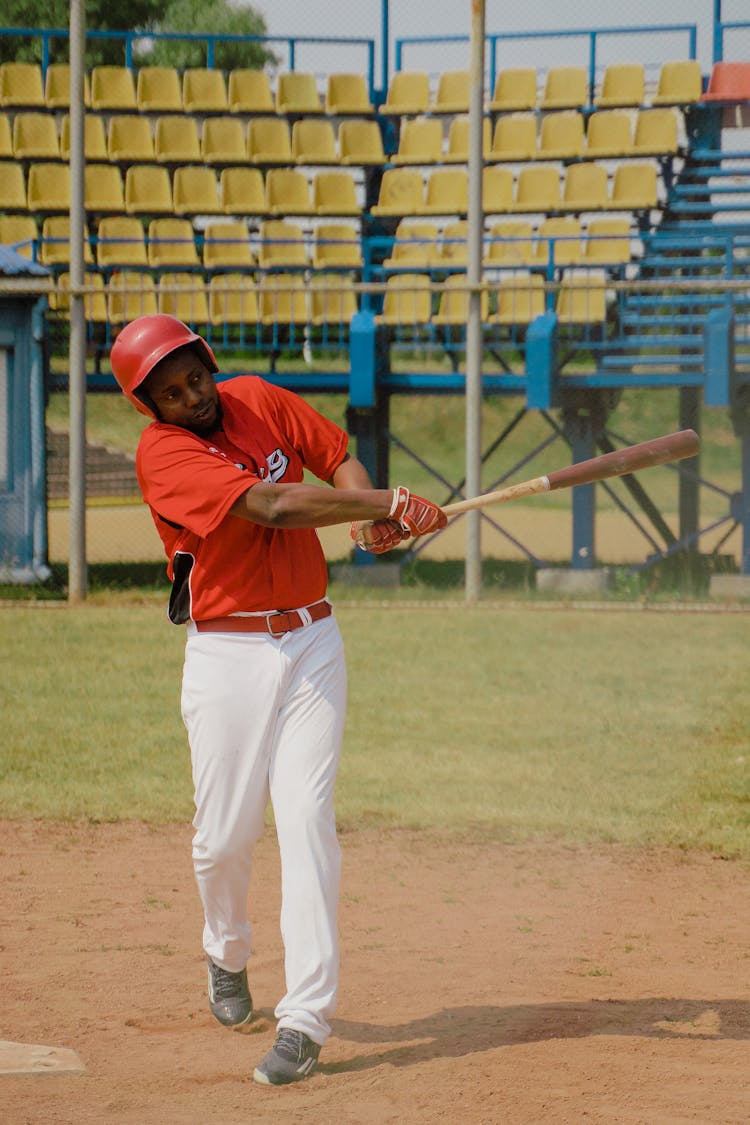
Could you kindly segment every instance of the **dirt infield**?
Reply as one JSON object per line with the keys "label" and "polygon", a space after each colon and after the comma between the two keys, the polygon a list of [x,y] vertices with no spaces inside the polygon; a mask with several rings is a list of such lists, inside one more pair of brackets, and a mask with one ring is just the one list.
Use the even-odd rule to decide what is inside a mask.
{"label": "dirt infield", "polygon": [[138,824],[61,825],[22,821],[0,823],[3,892],[0,913],[1,1039],[74,1048],[87,1066],[84,1076],[0,1077],[0,1116],[5,1124],[220,1125],[334,1122],[338,1125],[452,1122],[467,1123],[746,1123],[750,1114],[750,873],[746,865],[709,855],[612,847],[576,848],[543,842],[519,845],[370,830],[343,834],[342,987],[333,1036],[322,1053],[320,1073],[301,1086],[277,1091],[256,1087],[248,1076],[273,1039],[272,1006],[281,992],[282,968],[278,934],[279,880],[275,842],[270,831],[258,848],[252,895],[256,949],[249,968],[258,1017],[246,1036],[220,1028],[207,1012],[198,902],[192,879],[189,826],[153,828]]}

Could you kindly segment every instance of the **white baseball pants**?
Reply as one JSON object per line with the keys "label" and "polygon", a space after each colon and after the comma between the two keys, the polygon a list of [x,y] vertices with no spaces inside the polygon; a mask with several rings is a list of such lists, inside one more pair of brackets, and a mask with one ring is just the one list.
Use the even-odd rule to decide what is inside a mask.
{"label": "white baseball pants", "polygon": [[298,1029],[321,1045],[330,1033],[329,1018],[335,1007],[338,979],[337,916],[341,857],[335,829],[334,792],[346,709],[346,674],[342,639],[333,616],[283,635],[199,633],[189,624],[183,675],[182,712],[190,743],[195,797],[193,864],[205,918],[203,944],[208,957],[230,972],[242,971],[251,953],[251,928],[247,916],[253,845],[263,834],[265,807],[271,797],[281,858],[282,889],[281,930],[285,953],[286,994],[275,1009],[278,1026]]}

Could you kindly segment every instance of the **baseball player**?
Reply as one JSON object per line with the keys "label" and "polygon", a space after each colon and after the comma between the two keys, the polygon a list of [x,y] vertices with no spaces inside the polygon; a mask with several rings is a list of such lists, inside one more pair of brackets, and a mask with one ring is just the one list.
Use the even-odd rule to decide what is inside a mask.
{"label": "baseball player", "polygon": [[[297,396],[250,375],[216,384],[217,363],[208,344],[175,317],[143,316],[124,327],[111,349],[112,370],[125,396],[153,421],[143,430],[136,461],[139,484],[165,548],[171,585],[169,620],[187,627],[181,706],[190,746],[195,802],[193,864],[204,915],[203,945],[207,959],[209,1007],[220,1024],[237,1027],[253,1019],[246,965],[252,948],[247,905],[254,842],[262,835],[268,798],[272,802],[281,860],[282,884],[281,930],[285,953],[285,994],[276,1007],[277,1041],[253,1073],[256,1082],[275,1086],[295,1082],[312,1073],[330,1029],[338,985],[337,913],[340,865],[333,799],[345,715],[346,675],[341,637],[326,595],[327,567],[315,528],[346,522],[359,545],[376,553],[444,526],[447,518],[437,506],[404,488],[374,489],[362,464],[347,452],[347,434]],[[305,469],[331,487],[302,483]]]}

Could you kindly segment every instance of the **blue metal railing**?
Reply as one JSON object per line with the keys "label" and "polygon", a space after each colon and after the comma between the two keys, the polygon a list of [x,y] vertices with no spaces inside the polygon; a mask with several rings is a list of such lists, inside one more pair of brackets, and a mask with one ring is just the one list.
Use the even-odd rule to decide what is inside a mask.
{"label": "blue metal railing", "polygon": [[[588,40],[589,95],[593,101],[597,65],[597,49],[601,38],[634,35],[687,34],[687,57],[695,60],[697,51],[697,28],[695,24],[664,24],[651,26],[641,25],[630,27],[606,27],[586,29],[566,29],[535,31],[492,33],[486,36],[489,58],[489,89],[493,90],[496,82],[498,45],[507,42],[567,38],[579,38]],[[454,43],[469,44],[469,36],[419,36],[398,38],[395,43],[395,67],[397,71],[404,69],[403,62],[404,49],[409,46]]]}

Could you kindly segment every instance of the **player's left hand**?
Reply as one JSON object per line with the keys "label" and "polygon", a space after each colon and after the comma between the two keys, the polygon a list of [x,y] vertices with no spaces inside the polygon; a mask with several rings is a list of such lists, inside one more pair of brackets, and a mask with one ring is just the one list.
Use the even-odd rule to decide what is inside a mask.
{"label": "player's left hand", "polygon": [[391,519],[398,521],[406,534],[404,538],[421,536],[446,527],[447,517],[441,508],[425,498],[412,494],[403,486],[398,486],[394,491],[394,499],[389,515]]}

